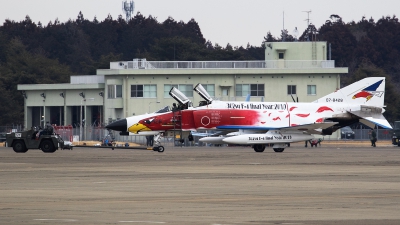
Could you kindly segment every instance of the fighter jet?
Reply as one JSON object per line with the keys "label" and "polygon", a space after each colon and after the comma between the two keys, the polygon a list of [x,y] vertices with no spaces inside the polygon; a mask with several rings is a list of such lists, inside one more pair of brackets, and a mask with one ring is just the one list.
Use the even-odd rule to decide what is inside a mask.
{"label": "fighter jet", "polygon": [[[390,125],[383,115],[384,107],[385,77],[370,77],[361,80],[310,103],[292,102],[248,102],[220,101],[212,99],[200,83],[193,89],[204,99],[197,107],[193,107],[189,99],[176,89],[172,88],[169,94],[179,102],[179,108],[160,113],[146,114],[127,118],[109,125],[105,128],[121,131],[123,134],[146,135],[151,131],[161,135],[170,130],[177,130],[190,131],[216,129],[226,132],[215,137],[204,137],[199,141],[217,144],[235,144],[252,145],[256,152],[263,152],[267,144],[272,144],[274,152],[283,152],[289,143],[311,140],[314,134],[325,135],[330,135],[340,128],[358,122],[362,123],[370,127],[379,126],[386,129],[391,129]],[[156,141],[155,150],[164,151],[164,147]]]}

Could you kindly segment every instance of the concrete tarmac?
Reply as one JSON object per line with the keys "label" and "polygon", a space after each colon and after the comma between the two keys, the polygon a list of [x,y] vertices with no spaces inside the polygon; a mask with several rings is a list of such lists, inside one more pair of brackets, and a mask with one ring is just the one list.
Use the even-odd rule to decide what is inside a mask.
{"label": "concrete tarmac", "polygon": [[203,224],[207,225],[228,224],[355,224],[400,224],[400,148],[389,145],[375,147],[366,146],[326,145],[316,148],[305,148],[301,144],[293,145],[282,153],[276,153],[269,147],[262,153],[255,153],[250,147],[199,147],[175,148],[167,147],[164,153],[145,150],[121,149],[76,148],[72,151],[66,150],[47,155],[38,150],[30,150],[24,154],[14,153],[11,148],[0,147],[0,224],[153,224]]}

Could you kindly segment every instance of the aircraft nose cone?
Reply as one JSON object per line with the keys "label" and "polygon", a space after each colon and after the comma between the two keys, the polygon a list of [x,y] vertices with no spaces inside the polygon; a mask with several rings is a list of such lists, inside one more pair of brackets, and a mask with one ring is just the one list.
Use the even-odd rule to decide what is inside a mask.
{"label": "aircraft nose cone", "polygon": [[122,119],[117,121],[116,121],[106,126],[107,129],[109,129],[117,131],[127,131],[127,121],[126,119]]}

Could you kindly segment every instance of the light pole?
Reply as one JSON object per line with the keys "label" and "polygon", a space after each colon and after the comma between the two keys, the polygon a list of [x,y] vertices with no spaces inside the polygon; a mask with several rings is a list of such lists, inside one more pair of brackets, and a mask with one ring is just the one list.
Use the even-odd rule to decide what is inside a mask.
{"label": "light pole", "polygon": [[151,103],[160,103],[160,101],[155,101],[157,102],[149,102],[149,109],[148,113],[150,113],[150,107]]}
{"label": "light pole", "polygon": [[86,107],[86,100],[90,100],[92,101],[95,99],[93,98],[83,98],[81,99],[80,114],[80,134],[79,141],[83,140],[82,139],[82,126],[83,122],[82,115],[82,106],[84,100],[85,102],[85,109]]}

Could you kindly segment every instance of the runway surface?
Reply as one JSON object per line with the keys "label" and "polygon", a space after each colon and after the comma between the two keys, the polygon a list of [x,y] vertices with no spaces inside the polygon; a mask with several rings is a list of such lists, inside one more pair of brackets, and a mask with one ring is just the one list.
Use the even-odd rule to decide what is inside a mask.
{"label": "runway surface", "polygon": [[256,153],[249,147],[197,148],[169,148],[163,153],[144,150],[117,149],[76,148],[72,151],[66,150],[47,155],[38,150],[31,150],[24,154],[14,153],[11,148],[0,147],[0,224],[175,224],[204,224],[208,225],[227,224],[371,224],[400,224],[400,148],[389,145],[375,148],[367,146],[324,146],[317,148],[309,148],[299,145],[288,148],[282,153],[276,153],[268,147],[263,153]]}

